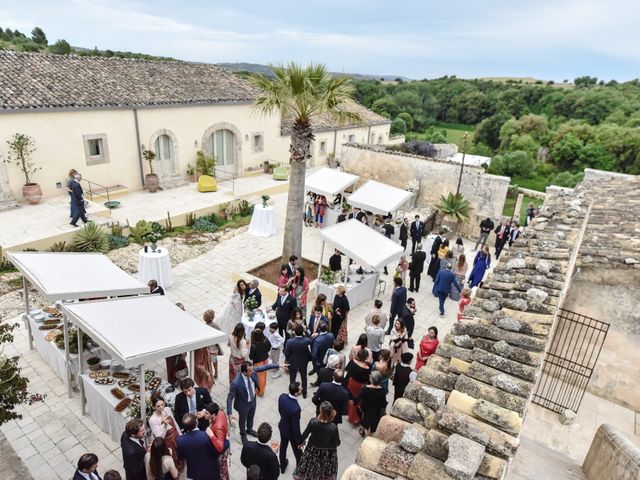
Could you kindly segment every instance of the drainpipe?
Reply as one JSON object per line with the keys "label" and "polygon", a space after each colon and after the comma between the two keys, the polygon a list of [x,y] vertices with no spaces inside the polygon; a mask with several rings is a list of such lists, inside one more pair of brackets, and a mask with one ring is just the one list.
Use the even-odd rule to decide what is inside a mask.
{"label": "drainpipe", "polygon": [[139,163],[141,179],[141,184],[144,188],[145,183],[144,170],[143,164],[142,149],[140,139],[139,125],[138,118],[137,109],[134,108],[133,111],[137,148]]}
{"label": "drainpipe", "polygon": [[334,138],[333,153],[335,159],[336,152],[337,136],[337,130],[338,129],[334,130]]}
{"label": "drainpipe", "polygon": [[369,125],[368,130],[366,142],[366,144],[370,144],[372,143],[371,140],[371,125]]}

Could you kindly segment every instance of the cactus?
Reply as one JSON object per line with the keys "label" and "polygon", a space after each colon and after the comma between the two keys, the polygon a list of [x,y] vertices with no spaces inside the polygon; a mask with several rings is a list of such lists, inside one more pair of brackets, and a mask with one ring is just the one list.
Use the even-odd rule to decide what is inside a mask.
{"label": "cactus", "polygon": [[193,226],[194,223],[196,219],[196,217],[194,213],[188,213],[186,216],[186,226],[190,227]]}
{"label": "cactus", "polygon": [[173,230],[173,226],[171,220],[169,211],[167,211],[167,218],[165,222],[165,231],[168,232],[172,232]]}

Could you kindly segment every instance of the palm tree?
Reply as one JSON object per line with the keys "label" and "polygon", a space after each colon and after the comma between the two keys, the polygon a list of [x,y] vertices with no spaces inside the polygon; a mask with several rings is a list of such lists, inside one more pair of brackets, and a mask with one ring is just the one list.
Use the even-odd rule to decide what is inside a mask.
{"label": "palm tree", "polygon": [[351,101],[356,90],[348,77],[334,78],[324,65],[312,63],[305,68],[291,61],[287,66],[281,65],[269,65],[275,76],[271,77],[264,74],[256,74],[250,77],[251,83],[260,91],[253,105],[255,111],[266,114],[280,113],[282,121],[292,121],[292,129],[290,149],[290,161],[291,167],[282,256],[282,260],[285,264],[291,254],[301,257],[304,205],[304,189],[306,165],[307,159],[311,158],[310,145],[314,137],[311,124],[313,118],[323,114],[328,114],[342,122],[357,122],[361,120],[360,115],[347,109],[347,102]]}

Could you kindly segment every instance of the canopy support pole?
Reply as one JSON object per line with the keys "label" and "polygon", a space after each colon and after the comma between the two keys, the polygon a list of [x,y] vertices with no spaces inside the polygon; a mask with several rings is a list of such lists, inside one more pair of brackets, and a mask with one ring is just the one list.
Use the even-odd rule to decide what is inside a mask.
{"label": "canopy support pole", "polygon": [[194,351],[192,350],[193,351],[189,351],[188,356],[189,356],[188,360],[189,364],[189,371],[191,374],[191,378],[195,378],[195,360]]}
{"label": "canopy support pole", "polygon": [[325,242],[323,241],[322,243],[320,257],[318,268],[317,282],[316,287],[316,292],[319,292],[319,286],[322,269],[324,251],[325,247]]}
{"label": "canopy support pole", "polygon": [[348,278],[350,270],[351,260],[351,258],[347,257],[347,266],[345,272],[345,277],[344,281],[345,285],[345,291],[347,287]]}
{"label": "canopy support pole", "polygon": [[78,358],[78,372],[77,379],[79,386],[81,394],[81,411],[83,416],[86,415],[85,396],[84,388],[83,388],[81,376],[83,369],[83,345],[82,336],[83,336],[81,328],[77,325]]}
{"label": "canopy support pole", "polygon": [[30,309],[30,303],[28,291],[28,283],[26,278],[23,274],[22,281],[23,279],[23,293],[25,301],[25,321],[28,333],[29,349],[33,351],[33,337],[32,332],[31,323],[28,318]]}
{"label": "canopy support pole", "polygon": [[145,373],[144,364],[139,365],[140,392],[140,413],[141,419],[146,425],[146,403],[145,380]]}
{"label": "canopy support pole", "polygon": [[66,313],[63,317],[63,332],[64,338],[65,358],[65,362],[67,374],[67,381],[68,397],[71,398],[72,396],[72,391],[73,375],[71,363],[70,359],[69,340],[69,322]]}

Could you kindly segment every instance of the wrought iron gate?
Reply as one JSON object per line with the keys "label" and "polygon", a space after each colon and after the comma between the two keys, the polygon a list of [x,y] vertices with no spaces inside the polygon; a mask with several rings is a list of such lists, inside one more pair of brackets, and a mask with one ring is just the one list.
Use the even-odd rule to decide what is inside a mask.
{"label": "wrought iron gate", "polygon": [[548,350],[545,356],[541,375],[534,392],[532,402],[559,413],[567,409],[577,412],[580,407],[583,397],[595,367],[609,328],[609,324],[565,309],[559,309],[556,328]]}

